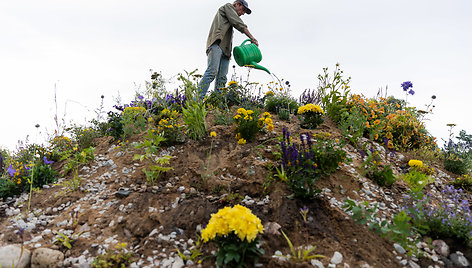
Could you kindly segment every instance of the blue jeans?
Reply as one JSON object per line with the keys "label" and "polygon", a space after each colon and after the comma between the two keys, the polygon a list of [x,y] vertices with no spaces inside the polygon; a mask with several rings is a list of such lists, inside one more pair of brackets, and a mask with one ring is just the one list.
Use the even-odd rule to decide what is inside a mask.
{"label": "blue jeans", "polygon": [[215,90],[225,87],[227,80],[227,76],[229,64],[229,58],[223,55],[222,51],[218,44],[214,44],[208,48],[208,66],[198,86],[199,94],[200,98],[203,99],[207,92],[211,83],[216,78],[215,86]]}

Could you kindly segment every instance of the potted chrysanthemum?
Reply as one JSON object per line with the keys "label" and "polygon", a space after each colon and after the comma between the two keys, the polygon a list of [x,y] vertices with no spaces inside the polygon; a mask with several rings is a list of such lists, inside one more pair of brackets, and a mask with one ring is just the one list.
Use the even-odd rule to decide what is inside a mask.
{"label": "potted chrysanthemum", "polygon": [[201,236],[205,244],[210,241],[216,242],[218,248],[218,252],[216,258],[218,267],[244,267],[249,263],[254,263],[258,256],[264,254],[264,250],[260,246],[260,241],[258,235],[263,233],[263,227],[259,218],[253,214],[250,209],[240,205],[236,205],[233,207],[226,207],[213,214],[206,228],[201,231]]}

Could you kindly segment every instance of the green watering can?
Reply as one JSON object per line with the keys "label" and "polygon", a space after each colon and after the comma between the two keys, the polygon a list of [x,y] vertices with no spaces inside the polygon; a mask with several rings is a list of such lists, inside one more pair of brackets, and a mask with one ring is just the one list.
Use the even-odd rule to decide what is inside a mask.
{"label": "green watering can", "polygon": [[259,65],[258,63],[262,60],[262,56],[260,51],[257,45],[253,43],[247,44],[245,45],[246,42],[251,41],[251,39],[247,39],[239,46],[234,47],[233,52],[235,60],[239,66],[248,66],[248,65],[257,69],[263,70],[270,74],[270,71],[268,70],[264,67]]}

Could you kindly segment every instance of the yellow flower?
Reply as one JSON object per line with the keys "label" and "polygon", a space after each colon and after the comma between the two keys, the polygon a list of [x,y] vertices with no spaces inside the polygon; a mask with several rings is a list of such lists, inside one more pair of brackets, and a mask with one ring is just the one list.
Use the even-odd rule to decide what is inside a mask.
{"label": "yellow flower", "polygon": [[244,138],[240,138],[238,141],[238,144],[242,145],[246,144],[246,140]]}
{"label": "yellow flower", "polygon": [[242,108],[239,108],[237,111],[238,115],[239,114],[247,115],[247,113],[246,109]]}
{"label": "yellow flower", "polygon": [[216,137],[216,132],[212,131],[211,133],[210,131],[210,137]]}
{"label": "yellow flower", "polygon": [[238,120],[242,117],[240,116],[242,115],[238,114],[235,116],[234,117],[235,120]]}
{"label": "yellow flower", "polygon": [[238,82],[236,81],[231,81],[229,82],[228,83],[228,87],[232,86],[233,84],[237,86],[238,84]]}
{"label": "yellow flower", "polygon": [[421,167],[423,166],[423,162],[419,160],[411,159],[413,160],[410,160],[408,164],[409,164],[410,167]]}
{"label": "yellow flower", "polygon": [[273,124],[269,124],[267,127],[268,132],[269,131],[273,131],[274,128]]}
{"label": "yellow flower", "polygon": [[264,112],[262,115],[262,117],[267,118],[267,117],[270,118],[271,116],[272,115],[268,112]]}
{"label": "yellow flower", "polygon": [[265,96],[271,96],[276,95],[271,91],[269,91],[265,93]]}
{"label": "yellow flower", "polygon": [[206,228],[201,231],[202,238],[205,243],[216,238],[215,236],[224,237],[232,233],[236,235],[241,241],[248,240],[246,241],[251,242],[256,238],[259,233],[263,233],[263,227],[260,219],[256,216],[247,208],[240,205],[236,205],[232,208],[228,207],[219,210],[216,214],[212,214],[211,218]]}
{"label": "yellow flower", "polygon": [[239,140],[240,138],[241,140],[241,133],[237,133],[237,136],[236,134],[235,139]]}

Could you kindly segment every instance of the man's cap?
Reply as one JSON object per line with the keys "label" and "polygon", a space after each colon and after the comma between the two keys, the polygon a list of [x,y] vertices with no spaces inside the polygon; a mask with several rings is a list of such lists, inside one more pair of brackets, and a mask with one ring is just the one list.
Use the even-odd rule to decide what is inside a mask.
{"label": "man's cap", "polygon": [[239,2],[244,6],[246,10],[245,13],[247,14],[251,14],[252,12],[250,8],[249,10],[248,3],[244,0],[236,0]]}

